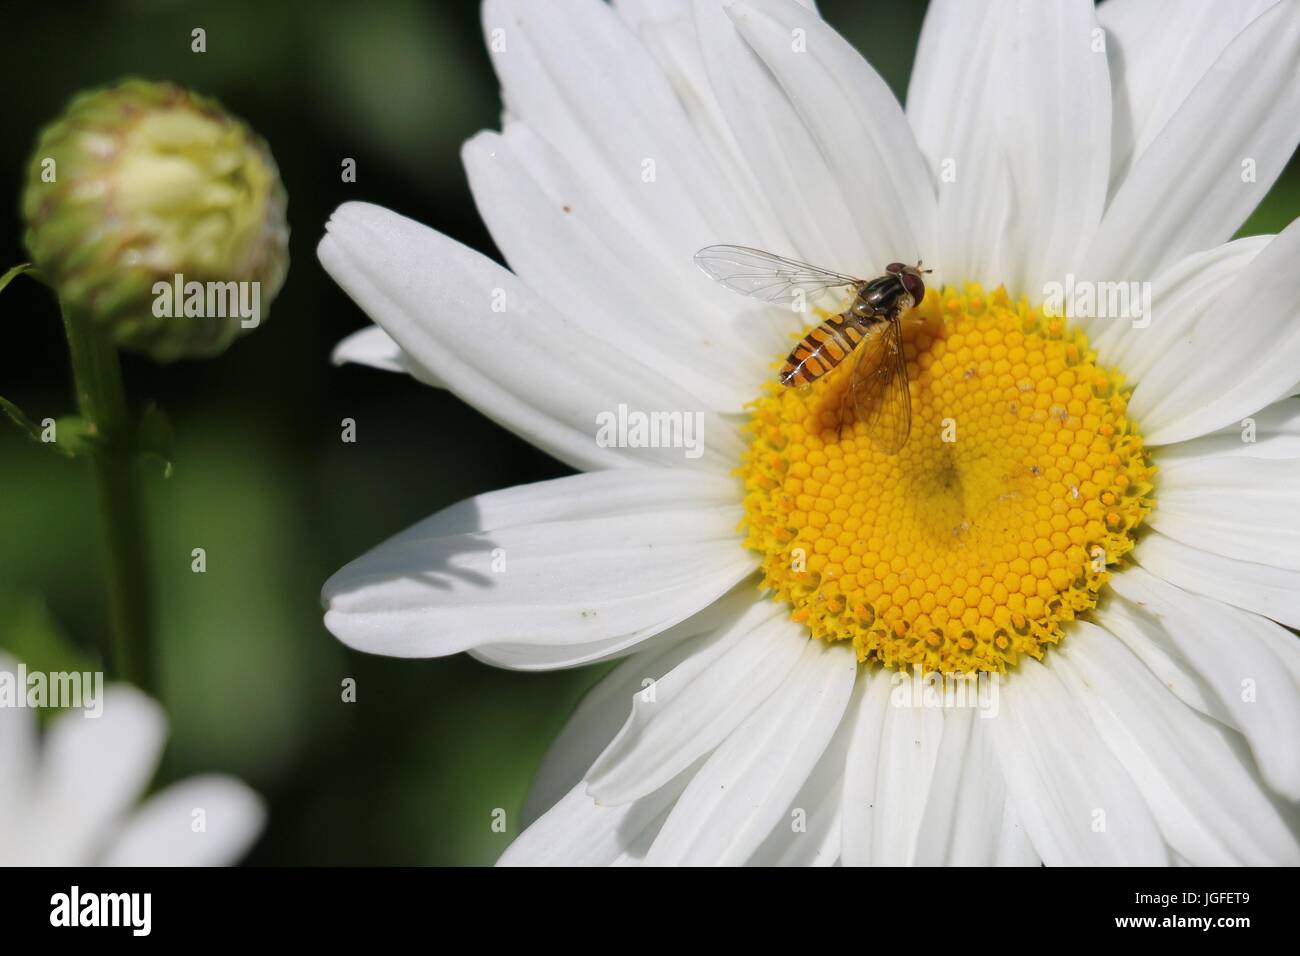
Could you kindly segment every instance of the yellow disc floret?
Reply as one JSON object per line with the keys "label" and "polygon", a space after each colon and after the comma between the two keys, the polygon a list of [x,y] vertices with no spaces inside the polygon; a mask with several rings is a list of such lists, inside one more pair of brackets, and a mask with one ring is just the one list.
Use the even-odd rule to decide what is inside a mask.
{"label": "yellow disc floret", "polygon": [[809,388],[770,386],[753,407],[744,462],[746,546],[763,553],[764,587],[792,606],[792,615],[821,640],[851,640],[861,660],[942,672],[1003,672],[1024,653],[1039,659],[1046,646],[1061,640],[1063,623],[1093,607],[1109,570],[1133,548],[1135,530],[1150,510],[1153,470],[1127,411],[1128,393],[1119,374],[1098,364],[1081,331],[1005,294],[971,287],[933,292],[903,320],[913,416],[910,439],[897,455],[884,455],[872,442],[865,423],[848,419],[841,429],[838,410],[851,373],[852,358]]}

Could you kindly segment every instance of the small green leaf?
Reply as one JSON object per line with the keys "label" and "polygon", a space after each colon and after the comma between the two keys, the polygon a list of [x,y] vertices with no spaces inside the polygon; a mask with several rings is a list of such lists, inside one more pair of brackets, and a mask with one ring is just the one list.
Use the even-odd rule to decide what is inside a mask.
{"label": "small green leaf", "polygon": [[99,443],[99,438],[93,432],[89,423],[79,416],[63,416],[54,421],[57,439],[53,444],[57,445],[61,454],[72,457],[93,452]]}
{"label": "small green leaf", "polygon": [[72,458],[76,453],[75,442],[65,443],[59,439],[63,426],[58,419],[53,423],[54,429],[53,440],[46,440],[45,427],[34,422],[16,405],[7,399],[0,397],[0,408],[14,424],[32,440],[65,457]]}
{"label": "small green leaf", "polygon": [[33,421],[11,402],[0,396],[0,409],[33,441],[66,458],[73,458],[93,451],[99,440],[85,420],[77,416],[65,416],[51,421],[44,419],[39,424]]}
{"label": "small green leaf", "polygon": [[0,396],[0,407],[16,425],[35,440],[40,440],[40,429],[15,404]]}
{"label": "small green leaf", "polygon": [[10,269],[0,277],[0,292],[15,278],[25,273],[36,273],[36,269],[30,263],[25,264],[21,264]]}
{"label": "small green leaf", "polygon": [[169,478],[173,472],[174,445],[174,435],[172,426],[167,415],[158,405],[151,403],[142,414],[136,430],[135,450],[139,457],[157,459],[163,465],[163,478]]}

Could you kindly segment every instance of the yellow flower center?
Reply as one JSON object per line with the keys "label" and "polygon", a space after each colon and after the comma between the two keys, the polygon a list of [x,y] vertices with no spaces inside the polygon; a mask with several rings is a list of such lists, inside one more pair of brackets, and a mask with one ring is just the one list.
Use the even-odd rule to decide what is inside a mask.
{"label": "yellow flower center", "polygon": [[1135,531],[1151,508],[1152,474],[1141,438],[1126,414],[1128,393],[1119,374],[1098,364],[1082,332],[998,290],[988,297],[978,286],[933,292],[903,320],[913,417],[910,439],[896,456],[879,452],[861,421],[838,426],[838,409],[851,372],[852,358],[804,390],[771,384],[752,408],[749,446],[740,471],[745,481],[746,545],[763,554],[764,587],[792,606],[792,615],[821,640],[852,640],[860,660],[945,673],[1003,672],[1024,653],[1040,659],[1046,646],[1061,640],[1063,624],[1094,606],[1108,570],[1133,548]]}

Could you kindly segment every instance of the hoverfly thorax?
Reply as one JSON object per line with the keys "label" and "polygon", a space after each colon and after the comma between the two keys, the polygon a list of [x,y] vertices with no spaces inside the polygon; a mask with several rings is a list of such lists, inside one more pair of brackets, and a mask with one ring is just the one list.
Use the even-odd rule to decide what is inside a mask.
{"label": "hoverfly thorax", "polygon": [[857,302],[865,304],[871,313],[882,316],[900,308],[910,307],[913,303],[905,300],[908,294],[901,275],[887,273],[865,284],[858,295]]}

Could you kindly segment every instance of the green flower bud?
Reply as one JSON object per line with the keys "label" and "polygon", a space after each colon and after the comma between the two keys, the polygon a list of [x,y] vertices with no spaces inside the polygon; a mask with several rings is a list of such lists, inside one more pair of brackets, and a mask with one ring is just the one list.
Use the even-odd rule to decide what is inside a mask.
{"label": "green flower bud", "polygon": [[75,311],[109,332],[118,346],[147,353],[159,361],[218,355],[240,334],[257,326],[283,283],[288,267],[287,196],[265,141],[213,101],[170,84],[128,79],[116,86],[78,94],[61,117],[42,131],[30,163],[23,204],[28,252],[67,310]]}

